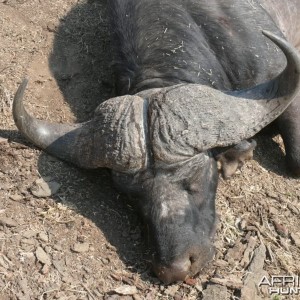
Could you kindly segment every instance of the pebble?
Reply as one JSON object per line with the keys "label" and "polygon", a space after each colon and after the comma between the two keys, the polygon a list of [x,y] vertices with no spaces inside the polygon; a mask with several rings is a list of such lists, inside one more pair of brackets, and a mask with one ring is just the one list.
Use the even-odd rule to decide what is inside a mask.
{"label": "pebble", "polygon": [[51,265],[51,260],[47,253],[42,249],[44,248],[38,247],[36,251],[36,256],[38,260],[39,261],[44,264],[49,265]]}
{"label": "pebble", "polygon": [[3,225],[4,225],[8,227],[16,227],[18,225],[16,221],[10,218],[6,217],[1,217],[0,220],[0,224]]}
{"label": "pebble", "polygon": [[10,195],[10,199],[12,199],[14,201],[18,202],[22,200],[23,198],[23,196],[16,194],[12,195]]}
{"label": "pebble", "polygon": [[272,206],[268,208],[270,209],[269,210],[270,214],[274,215],[274,216],[278,215],[278,212],[277,208],[276,208]]}
{"label": "pebble", "polygon": [[214,284],[214,285],[209,284],[205,290],[203,290],[203,300],[212,300],[212,299],[216,300],[220,300],[227,299],[228,295],[228,291],[226,287],[218,284]]}
{"label": "pebble", "polygon": [[58,251],[62,251],[63,250],[61,245],[59,244],[55,244],[53,247],[54,249]]}
{"label": "pebble", "polygon": [[54,181],[50,181],[48,182],[43,179],[44,178],[38,178],[30,189],[31,193],[35,196],[39,198],[49,197],[50,196],[57,193],[61,186],[60,184]]}
{"label": "pebble", "polygon": [[88,251],[89,249],[89,243],[77,243],[73,245],[72,250],[77,253],[83,253]]}
{"label": "pebble", "polygon": [[26,239],[22,239],[21,242],[28,245],[35,245],[36,244],[36,240],[29,238],[30,239],[24,238]]}
{"label": "pebble", "polygon": [[300,247],[300,236],[294,233],[291,233],[291,238],[294,244],[298,247]]}
{"label": "pebble", "polygon": [[123,295],[133,295],[138,293],[137,288],[134,286],[126,285],[122,285],[124,286],[121,286],[113,290],[115,292],[118,294]]}
{"label": "pebble", "polygon": [[35,236],[36,236],[37,232],[33,230],[28,230],[22,233],[22,235],[23,237],[29,239]]}
{"label": "pebble", "polygon": [[43,241],[46,242],[50,241],[49,240],[48,236],[45,232],[41,232],[38,234],[38,238]]}
{"label": "pebble", "polygon": [[44,274],[45,275],[49,273],[49,268],[50,270],[49,265],[45,264],[42,269],[41,271],[43,275]]}

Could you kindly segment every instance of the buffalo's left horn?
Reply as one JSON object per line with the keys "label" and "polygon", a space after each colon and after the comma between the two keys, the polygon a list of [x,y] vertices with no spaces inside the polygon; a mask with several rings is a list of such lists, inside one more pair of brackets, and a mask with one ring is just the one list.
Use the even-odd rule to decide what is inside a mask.
{"label": "buffalo's left horn", "polygon": [[144,103],[143,99],[137,96],[126,96],[109,99],[100,105],[97,110],[95,117],[91,120],[87,122],[73,125],[55,123],[51,123],[36,119],[29,115],[25,109],[22,100],[28,81],[26,78],[19,87],[15,96],[13,106],[13,115],[16,125],[22,134],[38,147],[59,158],[77,165],[84,168],[92,168],[105,167],[120,171],[138,170],[144,168],[146,163],[146,151],[144,125]]}
{"label": "buffalo's left horn", "polygon": [[290,104],[299,92],[300,88],[300,56],[296,49],[287,41],[269,32],[262,32],[279,47],[285,55],[287,60],[286,67],[276,78],[250,88],[237,91],[224,92],[207,86],[196,84],[183,84],[165,88],[151,96],[152,100],[149,105],[149,115],[152,122],[150,129],[152,148],[156,159],[171,163],[175,161],[182,160],[207,150],[217,147],[224,147],[237,144],[241,141],[252,137],[262,129],[277,118]]}

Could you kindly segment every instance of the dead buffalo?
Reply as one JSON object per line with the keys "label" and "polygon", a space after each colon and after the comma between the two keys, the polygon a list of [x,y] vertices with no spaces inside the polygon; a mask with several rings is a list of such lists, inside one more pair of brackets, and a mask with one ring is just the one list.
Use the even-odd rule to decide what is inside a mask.
{"label": "dead buffalo", "polygon": [[300,58],[296,48],[300,40],[299,20],[300,5],[297,0],[281,1],[263,0],[257,1],[221,0],[112,0],[108,4],[115,45],[115,59],[114,68],[118,96],[99,105],[90,121],[79,124],[55,124],[35,119],[26,112],[22,100],[27,81],[22,83],[16,94],[13,109],[14,120],[18,128],[31,142],[53,155],[83,168],[111,168],[116,186],[130,195],[142,215],[147,228],[153,256],[153,268],[158,277],[166,283],[184,279],[197,273],[214,255],[213,239],[215,227],[215,197],[218,180],[217,160],[221,161],[224,177],[232,175],[240,163],[251,156],[256,142],[247,140],[277,118],[286,148],[288,165],[294,173],[300,174],[300,101],[299,88]]}

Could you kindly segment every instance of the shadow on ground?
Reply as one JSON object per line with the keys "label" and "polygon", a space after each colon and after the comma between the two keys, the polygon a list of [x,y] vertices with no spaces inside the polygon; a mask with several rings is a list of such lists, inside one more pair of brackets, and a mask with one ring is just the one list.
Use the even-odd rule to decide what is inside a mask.
{"label": "shadow on ground", "polygon": [[286,178],[291,176],[286,166],[285,159],[285,155],[283,151],[279,142],[280,136],[276,135],[277,131],[276,127],[274,125],[273,127],[257,135],[256,135],[255,139],[257,143],[257,146],[254,152],[254,159],[259,162],[260,165],[265,169],[278,175]]}
{"label": "shadow on ground", "polygon": [[[89,1],[73,8],[61,21],[56,33],[51,56],[49,58],[49,65],[53,75],[56,80],[65,100],[72,110],[78,122],[86,121],[91,118],[96,107],[105,100],[113,96],[113,75],[111,71],[112,57],[110,39],[110,32],[108,26],[106,8],[106,1]],[[142,274],[148,273],[149,265],[146,260],[145,248],[141,234],[141,223],[132,207],[127,204],[126,197],[118,193],[113,187],[109,170],[80,170],[70,165],[61,164],[46,154],[42,154],[39,159],[39,172],[44,177],[54,177],[56,181],[63,183],[63,194],[59,193],[56,199],[73,208],[82,215],[93,221],[101,230],[111,245],[115,247],[118,254],[124,263],[133,270]]]}

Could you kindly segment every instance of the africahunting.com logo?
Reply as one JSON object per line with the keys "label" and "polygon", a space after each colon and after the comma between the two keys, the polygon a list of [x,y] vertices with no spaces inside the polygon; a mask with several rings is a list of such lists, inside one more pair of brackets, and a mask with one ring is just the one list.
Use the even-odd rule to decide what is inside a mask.
{"label": "africahunting.com logo", "polygon": [[267,287],[270,295],[299,295],[300,293],[300,280],[299,276],[289,276],[273,275],[270,277],[264,276],[259,283],[258,287]]}

